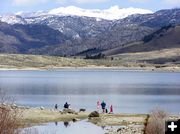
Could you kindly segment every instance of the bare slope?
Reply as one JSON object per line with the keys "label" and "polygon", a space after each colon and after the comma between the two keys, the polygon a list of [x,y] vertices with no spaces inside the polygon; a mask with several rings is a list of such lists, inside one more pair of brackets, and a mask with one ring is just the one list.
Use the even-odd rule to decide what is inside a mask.
{"label": "bare slope", "polygon": [[123,47],[119,47],[103,52],[107,55],[113,55],[122,53],[126,53],[143,52],[147,52],[161,50],[165,49],[180,48],[180,37],[179,39],[180,31],[180,26],[167,26],[169,27],[164,27],[157,31],[149,35],[144,38],[144,42],[137,42],[129,44],[122,48]]}

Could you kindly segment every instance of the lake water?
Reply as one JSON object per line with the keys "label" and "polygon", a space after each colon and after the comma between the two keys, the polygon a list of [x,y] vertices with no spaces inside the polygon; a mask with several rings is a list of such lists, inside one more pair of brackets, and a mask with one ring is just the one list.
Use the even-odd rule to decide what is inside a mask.
{"label": "lake water", "polygon": [[102,100],[106,101],[108,108],[112,103],[115,113],[147,113],[151,111],[154,107],[160,107],[166,110],[171,113],[180,113],[180,73],[156,72],[139,71],[125,70],[111,70],[87,69],[85,70],[79,69],[74,70],[66,69],[63,70],[53,71],[0,71],[0,88],[5,90],[7,94],[11,95],[16,98],[16,103],[20,105],[26,105],[35,107],[39,106],[43,106],[49,108],[54,108],[54,104],[58,104],[59,108],[62,109],[63,104],[67,101],[71,104],[71,108],[78,110],[80,108],[84,108],[90,111],[96,110],[96,104],[98,100],[102,101]]}
{"label": "lake water", "polygon": [[123,126],[102,126],[104,127],[97,126],[91,123],[86,120],[82,120],[84,121],[72,122],[59,122],[44,124],[38,126],[34,126],[29,128],[24,129],[22,133],[22,134],[33,133],[46,134],[73,134],[71,133],[78,134],[105,134],[108,130],[108,129],[112,128],[116,129],[125,127]]}

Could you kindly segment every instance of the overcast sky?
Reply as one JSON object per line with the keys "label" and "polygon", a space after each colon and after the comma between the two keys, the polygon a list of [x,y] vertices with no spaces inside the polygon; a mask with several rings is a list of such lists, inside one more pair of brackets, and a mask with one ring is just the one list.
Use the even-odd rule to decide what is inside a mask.
{"label": "overcast sky", "polygon": [[20,11],[32,11],[47,10],[59,7],[74,6],[87,9],[107,9],[112,6],[118,5],[121,8],[133,7],[140,8],[148,9],[154,11],[167,8],[175,8],[180,7],[180,0],[0,0],[0,14],[9,13],[14,13]]}

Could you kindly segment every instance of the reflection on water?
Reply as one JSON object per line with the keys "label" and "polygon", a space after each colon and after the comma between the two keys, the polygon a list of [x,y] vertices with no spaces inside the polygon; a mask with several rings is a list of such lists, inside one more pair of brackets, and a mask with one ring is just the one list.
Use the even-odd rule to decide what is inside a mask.
{"label": "reflection on water", "polygon": [[69,126],[69,122],[64,122],[64,126],[67,128]]}
{"label": "reflection on water", "polygon": [[[72,122],[60,122],[53,124],[55,123],[42,124],[44,125],[36,126],[24,129],[24,130],[22,131],[27,132],[27,130],[30,130],[34,132],[35,131],[41,134],[45,133],[46,134],[73,134],[71,133],[78,134],[103,134],[111,127],[100,127],[93,124],[85,120],[83,121],[79,121],[74,123]],[[124,126],[115,126],[112,128],[119,128]],[[26,134],[24,133],[22,132],[22,134]]]}
{"label": "reflection on water", "polygon": [[108,70],[61,70],[59,71],[0,71],[0,88],[5,89],[9,95],[10,94],[16,98],[16,102],[21,105],[26,105],[36,107],[42,106],[50,108],[54,108],[54,104],[59,104],[58,105],[61,110],[63,105],[66,101],[70,103],[72,108],[78,110],[81,108],[84,108],[88,111],[94,111],[96,108],[96,102],[99,100],[106,100],[109,110],[109,105],[113,104],[114,111],[115,113],[119,112],[126,113],[146,113],[150,111],[153,107],[159,106],[170,112],[175,113],[180,113],[180,73],[154,72],[132,71]]}

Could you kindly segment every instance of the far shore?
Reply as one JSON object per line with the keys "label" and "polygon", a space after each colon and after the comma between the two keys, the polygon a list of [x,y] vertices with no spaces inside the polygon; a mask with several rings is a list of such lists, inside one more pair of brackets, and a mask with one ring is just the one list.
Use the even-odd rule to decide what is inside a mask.
{"label": "far shore", "polygon": [[40,67],[34,68],[36,67],[18,67],[20,68],[16,67],[0,67],[0,71],[19,71],[17,70],[26,71],[49,71],[66,70],[113,70],[117,71],[115,70],[126,71],[140,71],[161,72],[180,72],[180,67],[175,67],[171,66],[163,67],[156,68],[155,66],[149,67],[127,67],[123,66],[119,67],[114,66],[114,67],[98,66],[93,66],[77,67],[70,67],[66,66],[68,67],[51,67],[53,68]]}
{"label": "far shore", "polygon": [[[125,54],[119,56],[111,57],[107,57],[104,59],[84,59],[81,57],[67,57],[53,56],[35,55],[13,54],[0,54],[0,70],[47,70],[54,71],[64,69],[95,69],[106,70],[104,69],[115,70],[122,70],[149,71],[170,72],[180,72],[180,64],[177,62],[152,62],[152,63],[147,61],[156,60],[156,58],[163,58],[161,52],[159,55],[159,50],[156,55],[158,54],[158,57],[151,57],[155,54],[151,53],[148,53],[150,54],[145,53],[142,55],[138,53],[132,54],[131,53]],[[172,53],[173,55],[175,50],[173,50]],[[167,58],[169,57],[164,56]]]}

